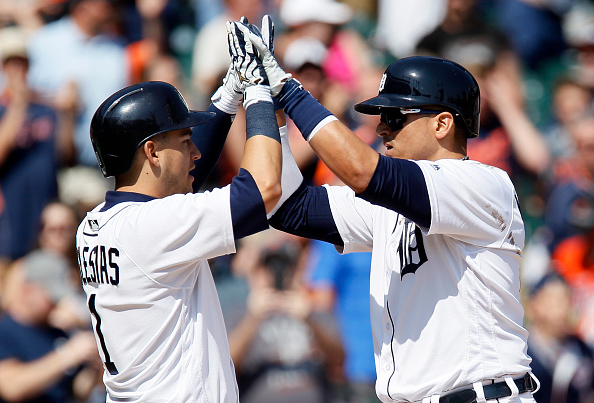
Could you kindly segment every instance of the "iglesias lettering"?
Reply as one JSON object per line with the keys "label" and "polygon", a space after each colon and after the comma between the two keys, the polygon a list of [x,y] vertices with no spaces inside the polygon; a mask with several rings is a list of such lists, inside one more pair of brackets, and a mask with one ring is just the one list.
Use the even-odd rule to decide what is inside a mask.
{"label": "iglesias lettering", "polygon": [[83,284],[93,283],[119,285],[119,266],[117,262],[120,253],[117,248],[109,247],[102,245],[97,245],[91,249],[90,247],[77,248],[80,274]]}

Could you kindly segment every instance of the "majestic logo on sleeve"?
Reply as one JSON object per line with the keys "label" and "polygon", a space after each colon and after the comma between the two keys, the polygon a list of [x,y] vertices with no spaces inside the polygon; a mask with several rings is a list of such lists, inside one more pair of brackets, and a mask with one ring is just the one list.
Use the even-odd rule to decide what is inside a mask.
{"label": "majestic logo on sleeve", "polygon": [[421,229],[410,220],[405,221],[404,228],[397,252],[400,260],[401,274],[401,279],[408,273],[415,273],[420,266],[428,260],[425,250]]}
{"label": "majestic logo on sleeve", "polygon": [[91,230],[91,231],[95,232],[99,231],[99,225],[97,220],[93,219],[89,219],[88,222],[89,226]]}

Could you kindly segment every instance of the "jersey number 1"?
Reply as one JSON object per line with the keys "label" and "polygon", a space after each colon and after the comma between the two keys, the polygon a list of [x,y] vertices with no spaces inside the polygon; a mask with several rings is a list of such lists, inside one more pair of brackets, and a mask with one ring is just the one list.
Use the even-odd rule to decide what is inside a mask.
{"label": "jersey number 1", "polygon": [[96,309],[95,301],[96,297],[96,294],[91,294],[88,301],[88,306],[90,311],[95,318],[96,322],[95,330],[100,342],[101,348],[103,352],[105,359],[104,363],[106,367],[111,375],[117,375],[118,371],[114,363],[111,361],[110,356],[107,350],[103,334],[100,327],[101,325],[101,319]]}

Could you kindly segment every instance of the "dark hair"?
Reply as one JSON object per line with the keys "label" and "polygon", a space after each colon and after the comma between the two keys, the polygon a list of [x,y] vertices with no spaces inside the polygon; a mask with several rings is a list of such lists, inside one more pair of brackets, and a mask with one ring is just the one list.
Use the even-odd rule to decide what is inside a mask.
{"label": "dark hair", "polygon": [[529,293],[530,297],[534,297],[542,288],[549,284],[556,282],[560,283],[564,285],[568,286],[567,281],[557,271],[551,270],[541,277],[539,281],[530,289]]}
{"label": "dark hair", "polygon": [[275,288],[278,290],[283,290],[286,285],[286,279],[291,277],[298,257],[298,250],[292,244],[284,244],[277,248],[264,249],[261,256],[261,261],[262,265],[268,268],[273,272],[275,280]]}

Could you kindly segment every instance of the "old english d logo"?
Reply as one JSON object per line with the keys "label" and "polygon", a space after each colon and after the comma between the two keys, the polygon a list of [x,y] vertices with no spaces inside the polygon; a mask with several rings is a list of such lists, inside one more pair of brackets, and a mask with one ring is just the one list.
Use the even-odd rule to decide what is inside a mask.
{"label": "old english d logo", "polygon": [[400,258],[401,275],[401,279],[408,273],[415,273],[420,266],[428,260],[427,257],[424,246],[422,233],[419,227],[415,225],[412,221],[406,220],[405,227],[398,249],[398,253]]}

